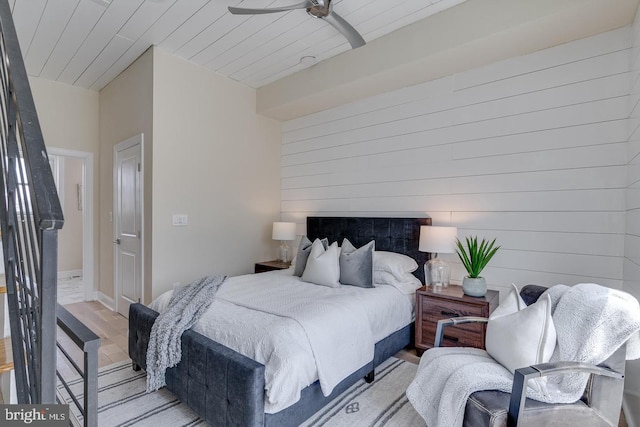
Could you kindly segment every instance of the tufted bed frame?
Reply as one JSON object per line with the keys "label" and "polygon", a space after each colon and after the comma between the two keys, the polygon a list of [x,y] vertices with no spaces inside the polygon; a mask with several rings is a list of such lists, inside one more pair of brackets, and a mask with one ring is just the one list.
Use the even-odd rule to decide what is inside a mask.
{"label": "tufted bed frame", "polygon": [[[300,401],[276,414],[264,414],[264,365],[240,354],[192,330],[185,332],[182,337],[182,361],[175,367],[166,371],[167,388],[209,424],[216,426],[297,426],[353,384],[364,377],[372,381],[374,368],[410,343],[413,333],[411,324],[376,343],[374,360],[349,376],[336,387],[330,396],[323,396],[318,381],[302,390]],[[421,266],[427,259],[427,254],[418,251],[420,225],[431,225],[430,218],[308,217],[307,222],[307,236],[312,240],[317,237],[327,237],[330,242],[337,241],[341,244],[343,238],[347,237],[357,248],[373,239],[376,241],[376,250],[392,251],[405,254],[415,259]],[[141,304],[131,304],[129,315],[129,353],[135,370],[146,369],[146,354],[151,328],[158,313]],[[424,283],[424,271],[419,267],[414,274]]]}

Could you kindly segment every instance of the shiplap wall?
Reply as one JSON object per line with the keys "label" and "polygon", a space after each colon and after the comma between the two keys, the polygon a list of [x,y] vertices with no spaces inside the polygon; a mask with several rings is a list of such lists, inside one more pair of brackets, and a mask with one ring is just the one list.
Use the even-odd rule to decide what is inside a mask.
{"label": "shiplap wall", "polygon": [[[640,299],[640,101],[640,14],[637,14],[632,30],[632,49],[630,53],[631,68],[629,105],[630,115],[628,122],[628,130],[629,134],[626,201],[626,228],[624,258],[624,290]],[[625,386],[625,413],[628,419],[632,420],[629,425],[640,425],[640,360],[627,362],[627,368]]]}
{"label": "shiplap wall", "polygon": [[631,57],[632,70],[631,77],[631,93],[629,98],[630,114],[629,124],[628,163],[626,209],[626,232],[625,241],[624,284],[625,290],[633,293],[636,297],[640,297],[640,101],[640,19],[637,18],[633,28],[633,47]]}
{"label": "shiplap wall", "polygon": [[[521,57],[367,99],[286,122],[283,126],[281,170],[281,219],[299,222],[299,232],[303,232],[306,215],[431,216],[435,225],[456,225],[460,239],[468,235],[495,237],[502,248],[483,273],[490,287],[504,292],[512,283],[569,284],[590,281],[617,288],[622,288],[625,228],[626,165],[627,161],[631,36],[631,28],[624,28]],[[464,273],[454,254],[443,256],[454,263],[453,282],[460,282]]]}

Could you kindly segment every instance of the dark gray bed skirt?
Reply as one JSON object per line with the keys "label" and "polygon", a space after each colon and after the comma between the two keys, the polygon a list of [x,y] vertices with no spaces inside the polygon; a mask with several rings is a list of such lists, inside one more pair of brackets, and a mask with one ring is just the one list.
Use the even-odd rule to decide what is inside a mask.
{"label": "dark gray bed skirt", "polygon": [[[275,414],[264,414],[264,365],[240,354],[196,332],[189,330],[182,335],[182,361],[174,368],[169,369],[166,374],[167,388],[212,426],[297,426],[354,383],[360,380],[382,362],[409,344],[413,335],[413,323],[376,343],[374,361],[352,374],[340,383],[329,397],[323,396],[318,381],[301,391],[301,399],[293,405]],[[129,354],[135,367],[146,369],[146,355],[151,328],[158,313],[141,304],[131,304],[129,315]]]}

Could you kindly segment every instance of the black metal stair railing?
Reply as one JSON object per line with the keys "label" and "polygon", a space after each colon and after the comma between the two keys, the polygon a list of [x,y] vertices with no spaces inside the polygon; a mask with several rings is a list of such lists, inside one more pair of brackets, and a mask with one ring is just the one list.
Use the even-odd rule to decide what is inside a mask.
{"label": "black metal stair railing", "polygon": [[56,312],[57,270],[57,233],[63,224],[63,216],[18,41],[8,0],[0,0],[0,184],[5,192],[0,204],[0,219],[9,311],[17,396],[18,403],[56,403]]}
{"label": "black metal stair railing", "polygon": [[58,377],[61,386],[66,392],[69,398],[65,398],[65,402],[75,406],[80,415],[75,417],[75,411],[70,411],[70,416],[77,420],[73,425],[82,425],[86,427],[94,427],[98,425],[97,399],[98,361],[98,349],[100,345],[100,338],[70,313],[63,306],[58,306],[57,313],[57,322],[62,333],[68,337],[82,352],[82,360],[77,362],[71,351],[58,342],[59,351],[66,362],[82,379],[83,390],[75,394],[69,381],[59,372]]}

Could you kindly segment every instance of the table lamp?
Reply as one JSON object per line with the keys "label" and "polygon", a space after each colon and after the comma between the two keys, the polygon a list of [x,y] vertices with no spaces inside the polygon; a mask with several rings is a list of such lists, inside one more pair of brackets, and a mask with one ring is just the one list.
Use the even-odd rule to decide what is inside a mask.
{"label": "table lamp", "polygon": [[287,241],[295,240],[296,236],[296,223],[288,222],[273,222],[272,239],[277,240],[281,241],[277,254],[277,260],[281,262],[289,262],[291,259],[289,246],[287,245]]}
{"label": "table lamp", "polygon": [[425,263],[424,269],[425,271],[425,283],[427,286],[440,287],[448,287],[451,273],[451,269],[448,263],[437,257],[438,253],[455,253],[455,241],[457,234],[457,227],[427,226],[421,226],[420,232],[419,251],[424,252],[433,253],[434,257]]}

